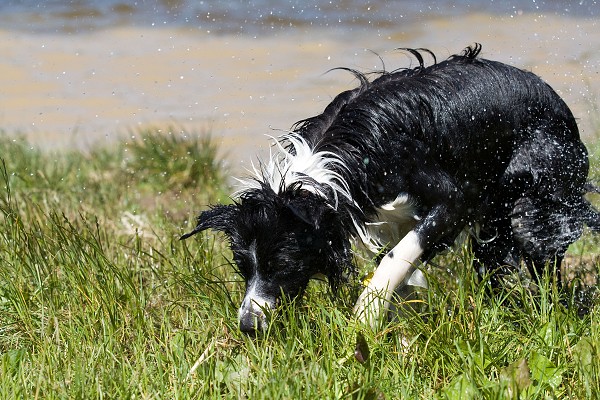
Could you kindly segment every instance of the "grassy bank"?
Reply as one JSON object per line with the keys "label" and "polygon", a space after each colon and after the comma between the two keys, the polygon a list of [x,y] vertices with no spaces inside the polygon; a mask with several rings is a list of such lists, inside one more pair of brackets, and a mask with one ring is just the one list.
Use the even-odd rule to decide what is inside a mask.
{"label": "grassy bank", "polygon": [[[357,291],[356,283],[333,298],[323,282],[312,285],[303,301],[295,307],[284,307],[264,338],[252,339],[238,332],[236,317],[244,286],[228,264],[228,252],[221,238],[208,234],[181,243],[177,237],[194,224],[190,219],[204,205],[227,198],[226,173],[211,140],[205,135],[189,136],[167,132],[142,132],[114,147],[85,154],[76,152],[44,153],[22,140],[0,138],[0,398],[290,398],[349,398],[356,399],[409,398],[598,398],[600,391],[600,308],[595,297],[588,315],[577,317],[577,308],[559,305],[574,302],[581,291],[558,294],[550,277],[545,277],[537,295],[519,285],[492,299],[472,272],[469,248],[458,249],[436,260],[441,267],[431,278],[432,287],[415,305],[419,312],[411,312],[376,335],[366,333],[371,353],[369,363],[359,364],[352,357],[357,330],[349,313]],[[574,247],[568,263],[597,272],[598,241],[587,236]],[[410,338],[408,349],[401,344],[403,337]],[[373,267],[365,260],[363,269]]]}

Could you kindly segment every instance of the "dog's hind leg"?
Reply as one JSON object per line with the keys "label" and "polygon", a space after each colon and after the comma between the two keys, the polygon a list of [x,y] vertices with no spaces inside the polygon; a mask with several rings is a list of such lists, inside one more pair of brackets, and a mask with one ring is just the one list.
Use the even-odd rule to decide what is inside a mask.
{"label": "dog's hind leg", "polygon": [[[600,233],[600,214],[596,208],[587,200],[584,198],[582,198],[582,204],[580,210],[581,219],[584,223],[587,226],[595,233]],[[591,193],[600,194],[600,188],[588,182],[584,188],[584,194]]]}
{"label": "dog's hind leg", "polygon": [[556,274],[560,275],[560,264],[568,246],[580,237],[585,222],[584,213],[591,209],[583,197],[585,190],[588,169],[587,152],[583,144],[577,139],[565,134],[551,132],[562,132],[560,127],[547,126],[534,131],[529,139],[520,145],[509,165],[505,177],[505,185],[513,184],[512,190],[518,190],[510,215],[513,237],[522,250],[524,258],[533,273],[539,276],[546,264],[556,264]]}
{"label": "dog's hind leg", "polygon": [[515,239],[523,249],[525,261],[533,274],[540,276],[546,264],[555,264],[555,272],[560,284],[560,267],[564,255],[569,245],[581,236],[584,224],[577,212],[577,207],[573,203],[578,203],[580,199],[565,199],[557,201],[532,197],[524,197],[516,200],[512,215],[512,223]]}
{"label": "dog's hind leg", "polygon": [[509,274],[520,264],[521,252],[520,246],[514,239],[509,215],[510,209],[506,210],[503,208],[504,216],[497,216],[495,220],[489,221],[484,221],[476,231],[472,233],[473,238],[472,243],[472,247],[474,258],[474,266],[479,276],[483,277],[489,274],[490,283],[492,288],[499,287],[503,277]]}

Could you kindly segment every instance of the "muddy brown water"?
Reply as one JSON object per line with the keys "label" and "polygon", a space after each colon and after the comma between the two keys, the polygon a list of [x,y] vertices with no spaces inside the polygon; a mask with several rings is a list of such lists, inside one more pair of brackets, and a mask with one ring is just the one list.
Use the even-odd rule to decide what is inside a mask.
{"label": "muddy brown water", "polygon": [[428,47],[442,60],[476,41],[483,45],[482,56],[531,70],[545,79],[564,97],[578,119],[582,135],[588,143],[595,141],[599,118],[598,107],[600,96],[600,28],[598,19],[524,13],[501,15],[472,13],[461,16],[434,16],[379,29],[344,30],[305,26],[270,35],[213,34],[181,26],[172,28],[129,26],[115,26],[78,34],[29,32],[21,30],[0,30],[2,57],[0,61],[0,128],[9,134],[19,132],[26,135],[32,143],[43,148],[88,147],[109,144],[124,136],[133,135],[137,129],[152,126],[195,132],[210,131],[229,157],[232,170],[241,169],[269,147],[268,135],[278,136],[296,121],[319,113],[338,92],[356,86],[353,76],[340,71],[324,73],[333,67],[345,66],[365,71],[381,69],[380,55],[388,69],[411,66],[411,58],[393,49],[400,47]]}

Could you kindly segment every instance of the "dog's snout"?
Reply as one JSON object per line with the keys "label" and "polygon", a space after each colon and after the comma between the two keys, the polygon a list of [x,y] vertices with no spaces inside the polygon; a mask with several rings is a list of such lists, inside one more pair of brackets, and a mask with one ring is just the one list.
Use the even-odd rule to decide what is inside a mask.
{"label": "dog's snout", "polygon": [[268,321],[266,312],[274,307],[275,302],[260,296],[258,296],[251,290],[244,299],[238,313],[240,330],[245,333],[254,334],[258,332],[266,330],[268,325]]}
{"label": "dog's snout", "polygon": [[253,335],[260,331],[264,330],[266,324],[262,322],[262,316],[256,314],[252,312],[240,312],[239,321],[239,327],[241,331],[248,334]]}

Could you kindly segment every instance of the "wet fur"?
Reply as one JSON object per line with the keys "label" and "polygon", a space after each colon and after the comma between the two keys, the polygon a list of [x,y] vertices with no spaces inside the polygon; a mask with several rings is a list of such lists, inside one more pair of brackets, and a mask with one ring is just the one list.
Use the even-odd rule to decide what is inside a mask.
{"label": "wet fur", "polygon": [[444,61],[425,67],[422,55],[426,50],[410,50],[420,65],[414,68],[379,73],[373,81],[358,71],[351,71],[361,83],[357,88],[340,93],[320,115],[298,122],[291,133],[278,141],[279,150],[267,162],[254,169],[255,177],[242,180],[243,186],[233,204],[215,206],[199,215],[197,227],[183,239],[208,228],[225,232],[230,242],[235,261],[255,298],[246,299],[240,310],[240,326],[247,331],[265,327],[264,308],[272,308],[281,294],[295,296],[302,293],[313,274],[324,273],[335,289],[346,272],[353,270],[351,240],[358,239],[374,251],[388,249],[374,277],[357,302],[356,314],[371,325],[380,312],[378,307],[368,310],[376,295],[388,300],[391,291],[409,280],[419,262],[427,261],[453,242],[462,231],[476,232],[473,248],[481,270],[490,269],[502,275],[523,260],[534,269],[550,262],[559,265],[568,246],[580,236],[585,223],[595,230],[600,229],[600,217],[583,196],[587,190],[588,158],[572,113],[560,97],[536,75],[499,62],[478,58],[481,47],[476,45]]}

